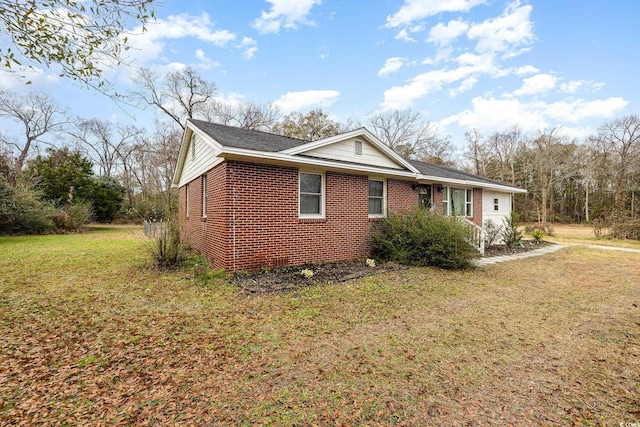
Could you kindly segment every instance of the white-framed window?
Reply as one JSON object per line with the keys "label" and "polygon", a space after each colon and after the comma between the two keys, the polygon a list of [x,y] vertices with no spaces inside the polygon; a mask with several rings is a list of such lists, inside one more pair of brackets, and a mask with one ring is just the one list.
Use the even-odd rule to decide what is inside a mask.
{"label": "white-framed window", "polygon": [[473,216],[473,189],[468,189],[449,187],[443,187],[443,211],[445,215],[456,216],[465,216],[469,217]]}
{"label": "white-framed window", "polygon": [[190,212],[190,205],[189,196],[190,198],[189,184],[186,184],[185,187],[185,206],[186,218],[189,218]]}
{"label": "white-framed window", "polygon": [[205,218],[207,217],[207,175],[202,175],[201,178],[201,184],[202,206],[202,217]]}
{"label": "white-framed window", "polygon": [[368,184],[368,211],[369,217],[382,217],[386,216],[386,181],[377,179],[369,179]]}
{"label": "white-framed window", "polygon": [[493,200],[494,206],[494,211],[499,211],[499,200],[498,198],[494,198]]}
{"label": "white-framed window", "polygon": [[324,217],[325,193],[325,175],[321,173],[299,172],[299,217],[321,218]]}

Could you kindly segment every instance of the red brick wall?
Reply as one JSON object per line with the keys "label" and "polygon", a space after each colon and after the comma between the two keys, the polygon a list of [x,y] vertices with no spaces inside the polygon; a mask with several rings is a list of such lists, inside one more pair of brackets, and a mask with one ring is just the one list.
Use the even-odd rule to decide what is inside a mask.
{"label": "red brick wall", "polygon": [[214,266],[222,267],[226,261],[226,253],[229,247],[228,218],[228,192],[226,187],[227,177],[227,164],[223,162],[207,172],[207,214],[206,218],[202,216],[202,178],[198,177],[189,183],[189,217],[186,216],[185,208],[186,186],[181,187],[179,193],[179,216],[183,225],[181,238],[188,245],[199,251],[204,256],[211,261]]}
{"label": "red brick wall", "polygon": [[[368,177],[334,172],[325,172],[325,219],[306,219],[298,217],[298,190],[299,170],[295,168],[233,161],[225,161],[207,172],[207,218],[202,217],[201,177],[189,183],[189,218],[185,212],[185,186],[179,188],[180,220],[183,225],[183,240],[203,254],[214,266],[228,271],[245,270],[317,262],[345,260],[369,255],[371,250],[369,240],[371,231],[378,221],[368,217]],[[403,212],[418,206],[418,192],[411,187],[415,182],[387,179],[387,211]],[[482,189],[474,189],[474,222],[481,225],[482,211]],[[433,198],[437,211],[442,211],[442,194],[433,187]]]}
{"label": "red brick wall", "polygon": [[[332,172],[325,172],[325,219],[306,219],[298,217],[298,190],[299,170],[295,168],[228,161],[217,166],[208,172],[208,205],[206,221],[201,218],[200,178],[190,182],[190,214],[188,219],[182,214],[184,235],[189,244],[208,258],[215,267],[223,268],[229,271],[248,270],[285,265],[297,265],[309,262],[335,261],[367,256],[371,250],[369,242],[371,228],[377,221],[368,217],[368,177]],[[387,184],[388,210],[402,211],[417,205],[418,197],[410,182],[388,179]],[[180,191],[180,210],[184,211],[185,186]]]}

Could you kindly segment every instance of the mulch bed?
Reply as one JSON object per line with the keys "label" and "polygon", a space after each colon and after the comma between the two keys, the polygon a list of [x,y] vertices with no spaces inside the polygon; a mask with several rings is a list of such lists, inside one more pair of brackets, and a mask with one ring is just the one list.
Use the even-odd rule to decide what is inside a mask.
{"label": "mulch bed", "polygon": [[[230,280],[244,290],[253,293],[263,293],[295,290],[303,287],[317,285],[343,282],[373,275],[380,272],[393,271],[408,268],[398,264],[389,262],[370,267],[366,265],[365,260],[350,261],[315,264],[309,264],[272,269],[250,274],[236,274]],[[307,277],[303,274],[303,270],[313,270],[313,277]]]}
{"label": "mulch bed", "polygon": [[541,241],[537,243],[532,240],[522,240],[520,246],[509,247],[502,245],[495,246],[485,249],[484,257],[490,257],[497,256],[510,255],[522,253],[542,248],[543,247],[554,245],[554,243],[546,241]]}
{"label": "mulch bed", "polygon": [[[367,266],[364,260],[349,261],[315,264],[309,264],[272,269],[249,274],[235,274],[230,281],[249,293],[265,293],[291,291],[305,287],[324,284],[338,283],[373,275],[380,272],[393,271],[409,268],[392,262],[387,262],[371,267]],[[508,255],[526,252],[554,244],[550,242],[542,241],[538,243],[533,241],[523,240],[521,245],[515,247],[497,246],[485,249],[485,257]],[[313,276],[307,277],[303,274],[303,270],[313,270]]]}

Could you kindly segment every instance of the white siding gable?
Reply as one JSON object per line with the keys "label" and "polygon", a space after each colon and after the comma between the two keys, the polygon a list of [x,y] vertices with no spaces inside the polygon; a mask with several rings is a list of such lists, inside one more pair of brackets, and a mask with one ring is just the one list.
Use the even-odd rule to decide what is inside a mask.
{"label": "white siding gable", "polygon": [[220,150],[215,148],[201,137],[194,133],[192,138],[187,148],[186,156],[180,179],[178,186],[180,187],[195,179],[206,172],[214,166],[224,160],[218,157]]}
{"label": "white siding gable", "polygon": [[[356,137],[341,141],[304,152],[302,155],[325,159],[344,161],[375,166],[398,169],[406,169],[397,163],[380,150],[363,138]],[[356,141],[361,141],[361,154],[356,154]]]}

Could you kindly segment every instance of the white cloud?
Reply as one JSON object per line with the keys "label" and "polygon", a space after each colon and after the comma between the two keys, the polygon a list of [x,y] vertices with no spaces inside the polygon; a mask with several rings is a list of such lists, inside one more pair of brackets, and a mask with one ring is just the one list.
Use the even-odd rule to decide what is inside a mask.
{"label": "white cloud", "polygon": [[[607,119],[613,117],[626,107],[627,101],[619,97],[611,97],[607,99],[588,101],[581,99],[570,101],[564,100],[550,103],[538,101],[534,102],[523,102],[515,98],[509,99],[497,99],[493,97],[475,97],[472,101],[472,108],[451,116],[441,121],[442,126],[454,124],[466,129],[475,128],[482,132],[490,132],[501,129],[506,129],[515,125],[527,132],[534,132],[539,129],[554,127],[567,124],[578,124],[585,119]],[[575,135],[581,127],[562,126],[570,134]]]}
{"label": "white cloud", "polygon": [[217,68],[221,65],[218,61],[214,61],[208,58],[205,53],[202,49],[197,49],[195,52],[195,57],[201,62],[196,66],[203,70],[209,70],[213,68]]}
{"label": "white cloud", "polygon": [[530,16],[532,9],[531,5],[519,6],[519,2],[515,2],[507,7],[501,16],[483,21],[482,23],[472,25],[468,31],[468,37],[472,40],[477,40],[476,51],[480,53],[492,52],[493,53],[503,52],[506,57],[514,56],[524,51],[521,47],[529,44],[534,40],[533,25],[530,20]]}
{"label": "white cloud", "polygon": [[465,79],[459,87],[450,90],[449,93],[449,97],[452,98],[460,94],[461,93],[471,90],[475,85],[477,83],[478,79],[474,77],[470,77],[466,79]]}
{"label": "white cloud", "polygon": [[450,0],[446,1],[438,0],[406,0],[401,8],[393,15],[388,16],[386,20],[386,26],[392,28],[408,25],[412,23],[437,14],[443,12],[465,12],[478,5],[486,2],[486,0]]}
{"label": "white cloud", "polygon": [[325,108],[329,107],[336,101],[340,94],[340,92],[335,90],[306,90],[308,91],[290,92],[283,95],[273,103],[285,113],[302,110],[318,106]]}
{"label": "white cloud", "polygon": [[256,40],[253,39],[249,37],[244,37],[239,47],[244,50],[244,57],[247,59],[252,59],[255,55],[258,50],[257,44]]}
{"label": "white cloud", "polygon": [[410,36],[409,36],[408,32],[406,29],[402,29],[396,34],[395,39],[410,42],[415,42],[418,41]]}
{"label": "white cloud", "polygon": [[385,91],[382,105],[383,109],[403,109],[411,106],[414,100],[421,98],[434,91],[442,89],[443,84],[450,84],[455,82],[472,76],[477,70],[475,67],[468,66],[450,70],[442,69],[420,74],[413,78],[410,84],[402,86],[395,86]]}
{"label": "white cloud", "polygon": [[531,74],[539,72],[539,69],[531,65],[527,65],[525,66],[519,67],[514,70],[515,75],[520,75]]}
{"label": "white cloud", "polygon": [[378,71],[378,76],[386,76],[394,73],[398,71],[405,63],[406,59],[401,57],[391,57],[393,58],[388,58],[385,62],[384,66]]}
{"label": "white cloud", "polygon": [[585,80],[571,80],[568,82],[560,84],[560,90],[567,93],[574,93],[582,88],[589,89],[594,92],[600,89],[604,86],[604,83]]}
{"label": "white cloud", "polygon": [[549,74],[538,74],[534,76],[523,80],[523,86],[519,89],[514,91],[513,94],[517,96],[530,95],[547,92],[556,87],[557,77]]}
{"label": "white cloud", "polygon": [[186,14],[168,16],[166,20],[159,19],[153,22],[148,23],[144,32],[140,27],[133,30],[132,34],[128,35],[129,40],[128,44],[132,48],[128,51],[130,59],[135,59],[139,65],[143,65],[156,59],[161,56],[165,48],[165,40],[192,37],[219,47],[223,47],[238,37],[233,33],[225,29],[215,30],[208,14],[204,13],[198,17]]}
{"label": "white cloud", "polygon": [[269,12],[262,11],[260,17],[253,21],[252,26],[258,31],[263,34],[268,33],[275,33],[279,32],[281,28],[292,29],[296,28],[298,24],[310,25],[314,25],[313,21],[307,18],[312,6],[321,4],[321,0],[267,0],[271,5]]}
{"label": "white cloud", "polygon": [[469,29],[469,25],[467,22],[460,20],[452,20],[446,25],[439,23],[430,29],[428,42],[430,41],[439,45],[449,45],[457,38],[465,33]]}

